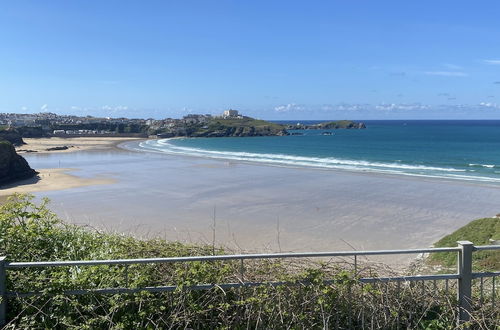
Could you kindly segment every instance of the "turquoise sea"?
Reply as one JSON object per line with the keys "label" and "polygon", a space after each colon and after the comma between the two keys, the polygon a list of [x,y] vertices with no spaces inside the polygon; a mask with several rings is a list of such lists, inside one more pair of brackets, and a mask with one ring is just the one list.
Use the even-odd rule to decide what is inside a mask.
{"label": "turquoise sea", "polygon": [[[303,134],[282,137],[210,138],[193,138],[152,140],[141,142],[138,149],[150,151],[228,160],[262,163],[273,165],[383,173],[412,176],[432,177],[448,179],[500,183],[500,121],[446,121],[435,120],[431,121],[365,121],[367,128],[359,130],[299,130],[290,132]],[[279,123],[296,123],[313,124],[321,121],[283,121]],[[333,135],[324,135],[329,131]]]}

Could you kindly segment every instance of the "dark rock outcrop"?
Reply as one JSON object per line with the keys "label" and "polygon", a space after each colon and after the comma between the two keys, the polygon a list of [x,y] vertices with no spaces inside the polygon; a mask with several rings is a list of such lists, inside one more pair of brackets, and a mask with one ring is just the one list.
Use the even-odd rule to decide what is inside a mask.
{"label": "dark rock outcrop", "polygon": [[67,146],[56,146],[58,147],[53,147],[45,149],[47,151],[55,151],[66,150],[70,148]]}
{"label": "dark rock outcrop", "polygon": [[17,129],[23,138],[38,138],[48,136],[47,127],[45,131],[42,127],[34,127],[25,126],[21,127],[18,127]]}
{"label": "dark rock outcrop", "polygon": [[289,135],[284,126],[279,124],[274,123],[243,116],[242,118],[231,119],[217,118],[212,118],[206,122],[200,123],[187,124],[182,122],[169,128],[168,130],[157,132],[157,136],[161,138],[178,137],[242,137],[265,136],[282,136]]}
{"label": "dark rock outcrop", "polygon": [[317,127],[319,129],[362,129],[366,128],[365,124],[363,123],[359,123],[351,121],[334,121],[332,122],[327,122],[318,124]]}
{"label": "dark rock outcrop", "polygon": [[180,121],[166,129],[159,130],[153,133],[160,138],[183,137],[242,137],[265,136],[275,136],[300,135],[303,133],[297,132],[288,132],[288,129],[293,130],[316,129],[362,129],[366,128],[364,123],[345,120],[328,122],[312,125],[297,124],[295,125],[285,125],[256,119],[249,117],[244,116],[236,118],[225,118],[215,117],[199,122],[188,123]]}
{"label": "dark rock outcrop", "polygon": [[311,125],[300,124],[300,123],[293,125],[287,125],[286,128],[289,129],[365,129],[366,125],[361,122],[357,122],[346,120],[341,120],[339,121],[335,121],[327,122]]}
{"label": "dark rock outcrop", "polygon": [[9,142],[15,146],[19,146],[25,144],[20,133],[15,129],[11,128],[7,128],[9,129],[0,130],[0,140],[5,140]]}
{"label": "dark rock outcrop", "polygon": [[30,167],[27,161],[21,156],[17,154],[13,145],[8,141],[4,140],[0,140],[0,186],[4,184],[10,183],[19,180],[27,179],[32,177],[39,173]]}

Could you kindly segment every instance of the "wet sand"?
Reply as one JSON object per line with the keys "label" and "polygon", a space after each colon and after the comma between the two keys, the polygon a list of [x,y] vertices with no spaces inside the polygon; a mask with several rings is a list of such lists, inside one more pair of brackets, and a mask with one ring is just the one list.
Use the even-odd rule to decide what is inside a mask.
{"label": "wet sand", "polygon": [[69,174],[69,172],[76,172],[79,170],[73,169],[59,169],[40,169],[38,176],[10,184],[2,186],[0,190],[0,196],[8,196],[17,193],[32,193],[68,189],[93,185],[110,184],[116,182],[113,179],[101,177],[87,178],[82,178],[75,175]]}
{"label": "wet sand", "polygon": [[71,222],[133,234],[137,236],[153,236],[187,242],[212,244],[212,237],[215,229],[216,244],[227,246],[234,250],[257,251],[305,251],[391,249],[427,247],[440,238],[476,218],[491,216],[500,212],[500,186],[462,182],[345,172],[340,171],[276,167],[169,155],[113,150],[58,154],[30,154],[25,157],[36,168],[53,168],[55,164],[81,170],[72,174],[84,179],[99,177],[115,180],[115,184],[93,185],[57,191],[39,192],[37,196],[46,196],[52,199],[52,208],[62,217]]}
{"label": "wet sand", "polygon": [[[62,168],[60,163],[52,163],[52,168],[36,168],[39,173],[37,176],[10,184],[4,185],[0,187],[0,196],[5,201],[5,197],[15,193],[31,193],[58,190],[62,190],[93,185],[112,184],[116,180],[98,175],[92,177],[83,178],[77,175],[69,174],[78,172],[78,169]],[[16,147],[16,151],[25,157],[30,155],[39,154],[56,154],[83,151],[96,151],[117,150],[116,145],[127,141],[142,140],[137,138],[117,137],[79,137],[65,138],[53,137],[51,138],[23,138],[26,144]],[[46,150],[51,148],[67,146],[68,148],[64,150]]]}

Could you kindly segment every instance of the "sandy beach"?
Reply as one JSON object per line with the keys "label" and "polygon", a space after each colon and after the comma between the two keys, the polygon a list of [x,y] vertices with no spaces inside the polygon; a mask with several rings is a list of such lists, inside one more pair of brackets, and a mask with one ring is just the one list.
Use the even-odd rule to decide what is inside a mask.
{"label": "sandy beach", "polygon": [[82,178],[71,174],[68,172],[77,172],[77,169],[60,168],[56,169],[42,169],[38,170],[39,174],[32,178],[19,181],[18,182],[3,186],[0,190],[0,196],[8,196],[14,193],[30,193],[69,189],[73,188],[93,185],[110,184],[116,182],[113,179],[100,177],[90,178]]}
{"label": "sandy beach", "polygon": [[[118,144],[122,142],[137,140],[137,138],[117,137],[74,137],[70,138],[53,137],[49,138],[25,138],[23,139],[26,144],[16,147],[16,151],[20,154],[37,153],[45,153],[49,152],[58,153],[71,152],[89,150],[104,150],[113,148]],[[59,148],[62,147],[67,147],[67,149],[61,150],[46,150],[53,148]]]}
{"label": "sandy beach", "polygon": [[[35,168],[40,173],[32,178],[5,185],[0,188],[0,196],[8,196],[14,193],[30,193],[68,189],[93,185],[112,184],[115,180],[97,175],[97,176],[89,178],[83,178],[71,173],[79,172],[77,168],[60,168],[60,164],[54,164],[54,168]],[[16,151],[20,154],[24,156],[32,154],[68,153],[80,151],[103,151],[116,149],[117,144],[129,141],[138,140],[137,138],[122,138],[86,137],[64,138],[53,137],[51,138],[23,138],[26,144],[16,147]],[[64,147],[69,147],[64,150],[46,150],[51,148]]]}
{"label": "sandy beach", "polygon": [[216,243],[236,251],[304,251],[393,249],[427,247],[445,235],[477,218],[486,217],[499,213],[500,189],[498,185],[477,184],[462,182],[329,170],[279,167],[227,161],[122,150],[109,148],[69,153],[33,153],[24,155],[36,170],[58,167],[77,170],[56,172],[58,175],[79,178],[81,184],[62,190],[31,190],[38,197],[49,197],[52,201],[51,208],[67,221],[108,230],[131,233],[139,237],[158,237],[192,243],[212,243],[212,237],[215,230]]}

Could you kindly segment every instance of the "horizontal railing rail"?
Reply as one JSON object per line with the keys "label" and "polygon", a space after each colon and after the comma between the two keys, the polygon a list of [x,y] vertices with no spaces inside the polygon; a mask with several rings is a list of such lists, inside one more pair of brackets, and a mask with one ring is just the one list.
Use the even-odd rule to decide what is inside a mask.
{"label": "horizontal railing rail", "polygon": [[[224,284],[209,284],[193,285],[184,287],[181,289],[190,291],[209,290],[215,288],[227,289],[263,286],[280,286],[287,285],[291,286],[304,285],[308,285],[312,282],[303,280],[294,282],[280,281],[252,282],[222,283]],[[170,292],[178,290],[179,286],[171,285],[173,286],[162,286],[135,288],[113,288],[91,289],[69,290],[63,291],[62,294],[66,295],[104,294],[136,293],[141,292]],[[460,279],[458,274],[444,274],[442,275],[422,275],[412,276],[364,278],[356,279],[361,283],[375,283],[398,282],[413,282]],[[14,297],[30,297],[44,295],[48,294],[45,292],[27,292],[17,293],[7,291],[6,296],[11,298]],[[322,280],[323,285],[330,285],[341,282],[341,280]]]}
{"label": "horizontal railing rail", "polygon": [[395,250],[348,251],[330,252],[281,253],[265,254],[249,254],[227,255],[202,256],[182,257],[158,258],[132,259],[98,260],[66,261],[23,262],[6,262],[4,267],[7,269],[18,268],[41,267],[81,266],[112,265],[140,264],[149,263],[167,263],[184,262],[207,261],[241,260],[256,259],[274,259],[297,258],[313,258],[336,257],[362,256],[379,255],[410,254],[432,253],[443,252],[457,252],[461,249],[455,246],[451,248],[437,248],[417,249]]}
{"label": "horizontal railing rail", "polygon": [[[456,252],[458,257],[457,273],[453,274],[423,275],[406,276],[354,278],[356,282],[363,283],[412,282],[418,281],[457,280],[457,297],[459,308],[458,322],[464,323],[470,320],[472,292],[472,280],[493,277],[500,276],[500,271],[488,272],[472,272],[472,255],[473,251],[500,250],[500,245],[480,246],[475,246],[469,241],[460,241],[457,247],[391,250],[349,251],[292,253],[248,254],[179,257],[134,259],[96,260],[61,261],[19,262],[8,262],[4,257],[0,257],[0,295],[2,299],[0,305],[0,326],[5,324],[7,302],[5,298],[26,297],[50,294],[46,292],[16,292],[8,291],[6,287],[6,271],[15,269],[45,267],[92,266],[146,264],[224,261],[238,260],[242,262],[246,260],[266,259],[354,257],[354,275],[357,276],[357,257],[364,256],[410,254],[424,254],[450,252]],[[144,291],[149,292],[170,292],[181,288],[175,285],[164,286],[133,288],[126,287],[66,290],[61,293],[67,295],[102,294],[117,294],[136,293]],[[185,290],[209,290],[215,288],[225,289],[260,286],[265,285],[271,286],[292,285],[307,285],[311,282],[303,281],[290,282],[278,281],[269,281],[245,282],[242,277],[238,283],[217,283],[199,284],[181,287]],[[340,280],[325,280],[324,284],[334,284]]]}
{"label": "horizontal railing rail", "polygon": [[475,272],[477,273],[472,273],[472,277],[475,279],[480,278],[493,277],[500,276],[500,272]]}
{"label": "horizontal railing rail", "polygon": [[476,252],[477,251],[486,250],[500,250],[500,245],[488,245],[484,246],[479,246],[475,247]]}

